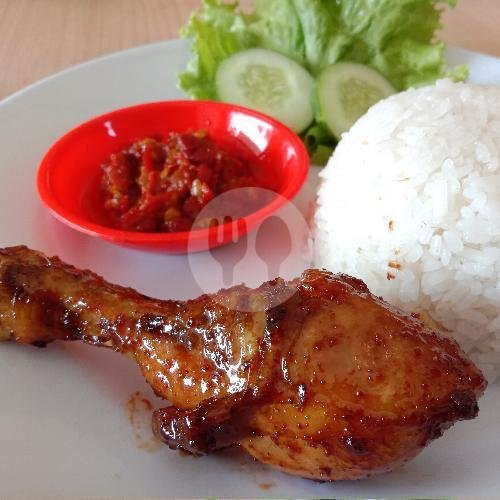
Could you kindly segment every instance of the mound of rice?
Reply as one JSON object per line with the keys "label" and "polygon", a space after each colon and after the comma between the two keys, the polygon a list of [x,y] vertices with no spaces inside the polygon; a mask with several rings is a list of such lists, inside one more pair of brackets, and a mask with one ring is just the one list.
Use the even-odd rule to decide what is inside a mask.
{"label": "mound of rice", "polygon": [[375,105],[343,137],[328,165],[322,172],[315,216],[314,241],[315,265],[337,272],[343,272],[362,278],[374,293],[408,311],[422,310],[451,332],[491,381],[500,375],[500,88],[475,86],[442,80],[435,85],[395,95]]}

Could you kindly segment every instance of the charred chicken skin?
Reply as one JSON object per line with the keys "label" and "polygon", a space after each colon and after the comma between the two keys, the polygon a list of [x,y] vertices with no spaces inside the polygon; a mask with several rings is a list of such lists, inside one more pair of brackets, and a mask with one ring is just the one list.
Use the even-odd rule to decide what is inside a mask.
{"label": "charred chicken skin", "polygon": [[[390,470],[412,457],[457,420],[474,418],[478,413],[477,399],[486,387],[485,379],[454,341],[426,328],[417,318],[403,314],[369,292],[363,282],[348,276],[310,269],[292,283],[277,279],[254,290],[240,286],[185,302],[153,300],[130,289],[110,284],[89,271],[81,271],[22,246],[0,250],[0,339],[41,346],[55,340],[78,340],[98,346],[106,346],[134,358],[156,394],[173,405],[153,412],[153,430],[168,446],[202,454],[237,443],[260,461],[287,472],[320,480],[355,479]],[[287,299],[275,308],[265,306],[279,294]]]}

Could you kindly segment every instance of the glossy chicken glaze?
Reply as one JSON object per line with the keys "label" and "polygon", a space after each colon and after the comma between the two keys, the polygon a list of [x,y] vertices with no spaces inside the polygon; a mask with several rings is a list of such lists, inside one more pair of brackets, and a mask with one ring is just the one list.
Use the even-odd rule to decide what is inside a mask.
{"label": "glossy chicken glaze", "polygon": [[[186,302],[154,300],[131,290],[110,284],[89,271],[81,271],[21,246],[0,251],[0,340],[13,340],[40,346],[55,340],[80,340],[91,344],[107,346],[134,358],[157,395],[171,402],[172,406],[155,411],[152,423],[156,433],[170,446],[201,454],[238,442],[257,459],[293,474],[322,480],[355,479],[391,469],[417,454],[425,445],[458,420],[474,418],[478,412],[477,399],[487,386],[484,378],[453,341],[427,329],[417,318],[407,316],[370,294],[363,282],[347,276],[310,269],[292,283],[277,279],[254,290],[241,286]],[[267,308],[269,302],[276,303],[276,294],[288,297],[279,307]]]}

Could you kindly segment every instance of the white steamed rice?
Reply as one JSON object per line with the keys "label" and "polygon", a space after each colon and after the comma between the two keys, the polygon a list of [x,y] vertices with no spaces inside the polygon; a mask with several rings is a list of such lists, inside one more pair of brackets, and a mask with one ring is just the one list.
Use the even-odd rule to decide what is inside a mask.
{"label": "white steamed rice", "polygon": [[500,88],[475,86],[442,80],[435,85],[394,95],[372,107],[343,137],[328,165],[322,172],[315,221],[314,248],[316,265],[337,272],[344,272],[364,279],[372,292],[409,311],[422,310],[451,332],[491,381],[500,375]]}

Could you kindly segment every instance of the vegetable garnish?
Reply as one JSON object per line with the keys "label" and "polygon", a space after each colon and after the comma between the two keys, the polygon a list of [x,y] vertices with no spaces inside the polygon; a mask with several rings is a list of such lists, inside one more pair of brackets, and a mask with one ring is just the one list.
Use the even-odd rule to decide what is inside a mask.
{"label": "vegetable garnish", "polygon": [[[463,64],[447,72],[445,67],[443,42],[434,39],[434,32],[440,28],[441,5],[455,6],[456,0],[265,0],[255,0],[253,11],[245,15],[237,2],[227,3],[221,0],[203,0],[201,8],[193,14],[181,34],[193,38],[192,50],[194,55],[185,71],[179,75],[179,86],[192,98],[220,100],[224,98],[217,86],[217,74],[220,64],[238,52],[253,48],[267,49],[285,56],[299,64],[316,79],[327,66],[340,62],[363,64],[377,71],[397,90],[429,84],[446,75],[458,80],[466,79],[468,72]],[[331,129],[316,119],[301,134],[312,156],[318,148],[334,148],[335,140]],[[307,115],[295,128],[308,121]],[[228,82],[234,86],[238,82]]]}
{"label": "vegetable garnish", "polygon": [[341,134],[349,129],[372,105],[394,93],[394,89],[388,81],[375,70],[363,64],[342,62],[329,66],[322,71],[318,78],[313,103],[315,109],[317,121],[325,124],[328,129],[335,137],[340,138]]}
{"label": "vegetable garnish", "polygon": [[286,124],[293,130],[299,133],[306,129],[313,120],[313,110],[311,106],[311,96],[314,83],[314,79],[301,65],[277,52],[259,48],[254,48],[238,52],[226,59],[219,65],[216,75],[216,84],[218,97],[222,100],[255,109],[261,112],[266,113]]}

